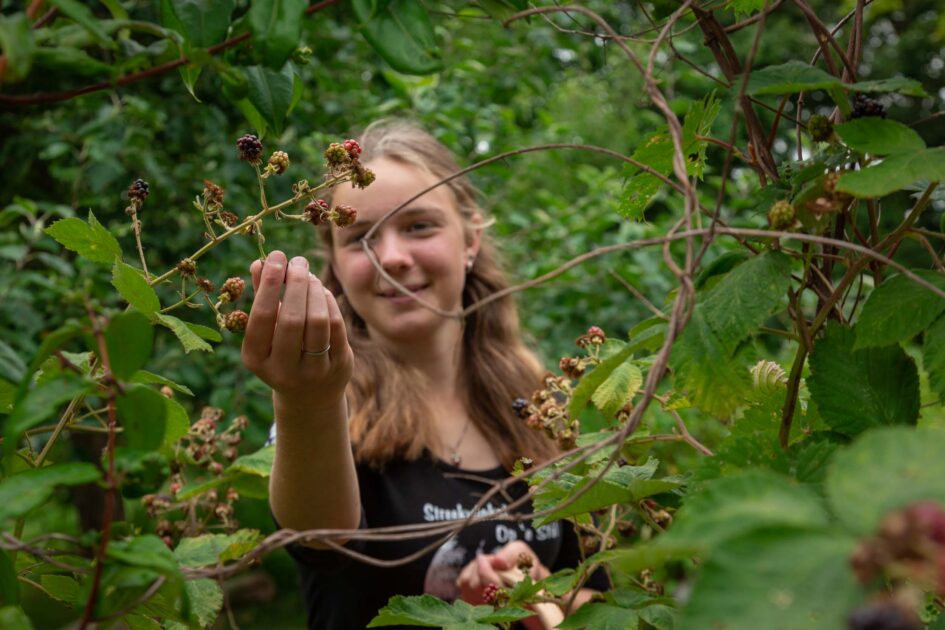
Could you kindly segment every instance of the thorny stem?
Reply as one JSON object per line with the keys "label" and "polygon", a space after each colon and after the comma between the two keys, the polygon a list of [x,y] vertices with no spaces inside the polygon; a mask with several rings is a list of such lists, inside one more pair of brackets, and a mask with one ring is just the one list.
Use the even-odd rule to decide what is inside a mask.
{"label": "thorny stem", "polygon": [[133,201],[129,207],[132,220],[132,227],[135,237],[137,249],[144,274],[146,279],[150,278],[144,254],[141,236],[141,224],[137,214],[137,204]]}

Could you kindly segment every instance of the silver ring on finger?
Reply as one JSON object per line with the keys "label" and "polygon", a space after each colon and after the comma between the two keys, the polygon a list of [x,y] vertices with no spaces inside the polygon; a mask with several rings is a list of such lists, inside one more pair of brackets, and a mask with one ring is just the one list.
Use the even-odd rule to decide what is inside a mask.
{"label": "silver ring on finger", "polygon": [[302,354],[308,356],[322,356],[326,354],[330,351],[331,347],[330,342],[323,350],[319,351],[307,351],[303,347]]}

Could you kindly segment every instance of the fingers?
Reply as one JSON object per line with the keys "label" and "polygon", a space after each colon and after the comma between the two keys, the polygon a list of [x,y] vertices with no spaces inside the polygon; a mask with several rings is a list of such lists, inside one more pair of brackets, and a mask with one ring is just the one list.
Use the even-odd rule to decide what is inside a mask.
{"label": "fingers", "polygon": [[[273,355],[289,362],[300,359],[302,355],[304,335],[308,318],[308,295],[311,276],[307,260],[303,257],[298,256],[291,259],[285,273],[285,290],[281,307],[279,311],[272,346]],[[317,348],[305,348],[311,351],[316,351],[324,348],[324,344]],[[264,271],[262,291],[266,288],[266,276]]]}
{"label": "fingers", "polygon": [[348,346],[346,328],[340,309],[334,296],[327,288],[323,290],[325,295],[328,312],[331,348],[329,355],[332,361],[336,361],[342,358],[349,351]]}
{"label": "fingers", "polygon": [[253,365],[257,365],[269,355],[275,331],[276,320],[279,312],[279,301],[286,270],[286,257],[281,251],[272,251],[268,257],[265,265],[260,265],[259,273],[253,273],[254,288],[255,294],[251,311],[244,338],[242,354],[244,363],[252,369]]}
{"label": "fingers", "polygon": [[476,563],[481,584],[489,584],[504,585],[504,581],[498,574],[492,565],[492,560],[493,556],[489,556],[483,554],[476,556]]}
{"label": "fingers", "polygon": [[[331,335],[330,337],[329,309],[327,301],[326,291],[320,281],[315,275],[310,273],[308,280],[307,307],[307,318],[304,330],[302,350],[312,352],[321,352],[330,345]],[[312,358],[322,358],[309,355],[303,355]],[[324,358],[329,358],[330,354],[324,354]]]}
{"label": "fingers", "polygon": [[251,281],[254,293],[254,296],[258,289],[263,266],[263,262],[257,258],[250,266]]}

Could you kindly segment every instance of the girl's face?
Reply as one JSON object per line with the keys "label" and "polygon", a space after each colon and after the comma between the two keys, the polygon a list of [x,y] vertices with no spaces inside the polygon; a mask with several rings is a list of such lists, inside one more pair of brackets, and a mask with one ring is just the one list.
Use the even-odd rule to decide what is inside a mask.
{"label": "girl's face", "polygon": [[[358,241],[385,213],[436,182],[438,178],[415,166],[387,158],[380,158],[367,165],[376,173],[376,181],[364,190],[341,185],[334,193],[334,203],[352,205],[357,211],[357,222],[343,229],[332,226],[333,269],[354,311],[364,320],[372,337],[398,343],[413,341],[431,342],[438,333],[457,325],[457,320],[439,316],[398,291],[378,274]],[[411,203],[381,225],[371,240],[371,245],[383,268],[389,275],[424,299],[446,310],[455,311],[461,307],[467,261],[478,253],[479,233],[477,229],[467,240],[462,219],[452,192],[447,186],[439,186]]]}

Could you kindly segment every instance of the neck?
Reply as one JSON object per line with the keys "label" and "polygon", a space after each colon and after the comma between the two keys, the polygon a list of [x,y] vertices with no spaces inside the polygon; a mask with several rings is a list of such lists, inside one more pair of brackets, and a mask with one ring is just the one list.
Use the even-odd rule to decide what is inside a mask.
{"label": "neck", "polygon": [[372,334],[373,339],[399,360],[423,373],[428,380],[435,399],[432,403],[437,407],[444,403],[461,400],[460,377],[460,367],[463,354],[462,345],[463,328],[460,322],[454,320],[437,328],[433,334],[422,339],[411,338],[391,339]]}

